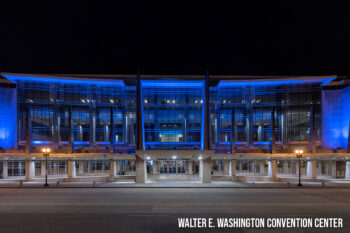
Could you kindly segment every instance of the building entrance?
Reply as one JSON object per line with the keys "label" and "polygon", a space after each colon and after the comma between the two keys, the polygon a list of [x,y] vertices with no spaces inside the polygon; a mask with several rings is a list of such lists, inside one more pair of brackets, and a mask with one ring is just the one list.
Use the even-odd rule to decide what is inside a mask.
{"label": "building entrance", "polygon": [[185,174],[186,172],[186,161],[184,160],[160,160],[158,161],[157,161],[159,165],[159,173],[162,174]]}

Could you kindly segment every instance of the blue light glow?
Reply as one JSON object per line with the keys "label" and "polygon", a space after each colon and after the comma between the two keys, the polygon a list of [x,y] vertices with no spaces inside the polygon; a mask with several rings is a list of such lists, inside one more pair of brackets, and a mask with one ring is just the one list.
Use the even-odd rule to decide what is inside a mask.
{"label": "blue light glow", "polygon": [[0,87],[0,143],[0,147],[5,148],[3,149],[15,148],[17,145],[17,93],[15,88],[4,88]]}
{"label": "blue light glow", "polygon": [[90,85],[88,84],[99,85],[104,85],[123,86],[124,82],[120,80],[107,80],[103,79],[99,80],[79,79],[75,79],[67,77],[68,78],[50,77],[43,77],[25,76],[5,75],[1,75],[3,76],[9,80],[16,83],[16,80],[27,81],[42,82],[46,82],[50,83],[53,82],[57,83],[78,84],[85,84]]}
{"label": "blue light glow", "polygon": [[256,86],[263,85],[267,86],[280,85],[297,84],[314,83],[320,83],[323,85],[325,85],[335,79],[337,77],[333,77],[331,78],[310,79],[302,79],[295,80],[297,79],[285,80],[271,80],[265,81],[263,80],[259,81],[260,80],[255,81],[251,81],[233,80],[221,80],[218,85],[218,87],[233,86]]}
{"label": "blue light glow", "polygon": [[204,85],[204,81],[179,81],[161,80],[142,80],[141,83],[142,87],[148,87],[167,88],[180,88],[178,87],[184,88],[201,87]]}
{"label": "blue light glow", "polygon": [[348,105],[350,97],[350,87],[345,88],[337,90],[324,90],[322,94],[322,145],[327,148],[347,148],[348,144],[349,123],[350,117],[350,109]]}

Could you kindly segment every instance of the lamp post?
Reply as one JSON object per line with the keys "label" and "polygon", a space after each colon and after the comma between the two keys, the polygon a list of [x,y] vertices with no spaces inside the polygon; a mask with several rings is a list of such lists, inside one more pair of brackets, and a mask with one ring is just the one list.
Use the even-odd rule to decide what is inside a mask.
{"label": "lamp post", "polygon": [[301,171],[300,173],[301,169],[301,162],[303,151],[304,150],[296,150],[295,153],[296,153],[296,157],[298,160],[298,166],[299,164],[298,173],[299,179],[298,186],[302,186],[301,181]]}
{"label": "lamp post", "polygon": [[47,182],[48,176],[48,159],[50,151],[51,151],[50,148],[43,148],[42,151],[46,161],[46,167],[45,178],[45,182],[44,187],[45,187],[49,186]]}

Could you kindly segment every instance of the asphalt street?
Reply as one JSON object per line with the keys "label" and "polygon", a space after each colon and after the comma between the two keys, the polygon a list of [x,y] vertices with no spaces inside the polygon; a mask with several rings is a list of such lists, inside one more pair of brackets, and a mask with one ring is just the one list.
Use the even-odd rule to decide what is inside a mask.
{"label": "asphalt street", "polygon": [[[47,232],[52,233],[73,232],[77,233],[82,232],[107,233],[114,232],[249,232],[350,232],[350,189],[346,188],[0,188],[0,232],[10,233],[15,232]],[[216,218],[221,217],[233,218],[242,217],[252,218],[287,217],[308,217],[313,218],[322,217],[343,218],[344,228],[331,229],[327,228],[319,229],[314,228],[306,229],[271,229],[233,228],[223,229],[211,228],[178,229],[178,221],[180,217]]]}

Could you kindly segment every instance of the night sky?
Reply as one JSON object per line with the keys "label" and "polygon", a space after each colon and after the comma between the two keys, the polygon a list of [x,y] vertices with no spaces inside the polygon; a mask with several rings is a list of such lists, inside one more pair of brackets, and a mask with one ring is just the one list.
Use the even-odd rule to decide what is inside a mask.
{"label": "night sky", "polygon": [[179,5],[176,1],[162,5],[149,2],[142,4],[135,3],[116,5],[88,5],[85,1],[78,5],[66,5],[47,3],[47,5],[19,4],[3,7],[0,17],[1,21],[0,51],[0,71],[5,72],[38,73],[90,73],[113,74],[135,74],[138,68],[142,74],[204,74],[207,68],[211,74],[240,75],[327,75],[331,74],[350,75],[349,10],[345,5],[331,5],[333,1],[323,4],[319,1],[314,4],[305,5],[304,0],[299,4],[292,1],[270,5],[248,1],[245,5],[201,4],[191,5],[187,4]]}

